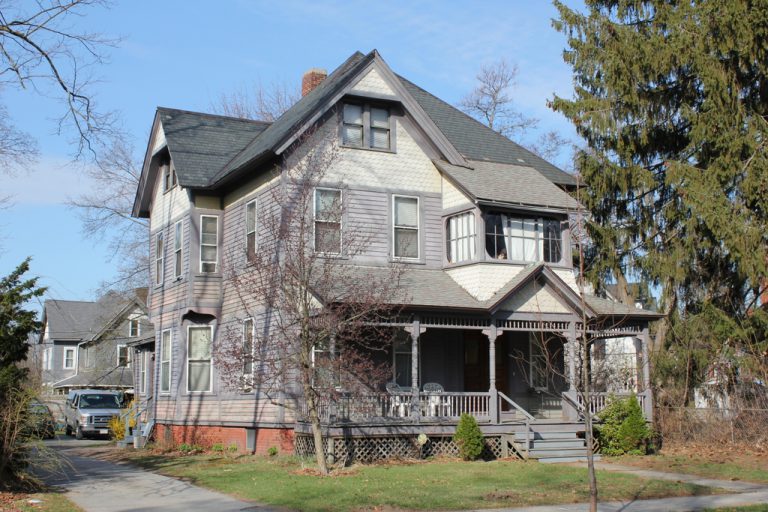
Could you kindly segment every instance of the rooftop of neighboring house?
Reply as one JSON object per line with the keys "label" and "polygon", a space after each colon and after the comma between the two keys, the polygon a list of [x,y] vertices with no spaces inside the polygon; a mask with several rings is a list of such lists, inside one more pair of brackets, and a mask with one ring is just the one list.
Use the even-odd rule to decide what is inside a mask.
{"label": "rooftop of neighboring house", "polygon": [[40,341],[46,333],[49,340],[78,342],[91,340],[97,337],[111,322],[116,321],[123,311],[133,306],[140,307],[146,303],[146,289],[138,289],[129,297],[116,293],[111,292],[96,301],[78,301],[51,299],[44,301],[43,322],[46,329],[40,335]]}

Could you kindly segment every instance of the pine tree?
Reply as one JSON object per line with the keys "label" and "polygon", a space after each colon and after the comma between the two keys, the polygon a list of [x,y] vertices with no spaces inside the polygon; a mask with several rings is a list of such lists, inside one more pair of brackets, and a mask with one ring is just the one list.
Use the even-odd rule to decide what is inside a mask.
{"label": "pine tree", "polygon": [[603,279],[624,281],[628,275],[644,277],[661,289],[663,307],[670,316],[660,328],[655,348],[675,342],[679,326],[706,307],[713,306],[729,317],[743,318],[755,303],[762,277],[766,275],[768,208],[768,2],[747,0],[675,2],[660,0],[586,0],[586,12],[578,12],[556,1],[559,16],[553,26],[569,38],[564,58],[574,71],[575,94],[572,99],[555,97],[550,106],[570,119],[589,147],[578,155],[578,168],[586,187],[583,200],[590,214],[589,230],[597,252],[589,275],[595,283]]}

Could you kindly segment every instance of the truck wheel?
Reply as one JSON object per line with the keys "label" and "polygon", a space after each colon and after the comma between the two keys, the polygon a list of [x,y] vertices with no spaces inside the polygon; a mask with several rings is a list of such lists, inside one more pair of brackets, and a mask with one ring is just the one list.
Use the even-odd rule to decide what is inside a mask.
{"label": "truck wheel", "polygon": [[77,440],[81,440],[84,438],[82,428],[78,426],[76,430],[75,436]]}

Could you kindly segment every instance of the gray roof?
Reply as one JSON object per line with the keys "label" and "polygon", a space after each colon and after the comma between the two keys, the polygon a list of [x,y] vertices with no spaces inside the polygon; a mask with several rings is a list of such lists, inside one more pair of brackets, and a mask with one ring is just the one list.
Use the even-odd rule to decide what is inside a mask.
{"label": "gray roof", "polygon": [[[246,168],[274,155],[276,149],[343,89],[350,78],[372,61],[378,54],[374,50],[366,55],[356,51],[312,91],[301,99],[272,124],[234,118],[162,108],[158,109],[170,152],[175,164],[180,184],[185,187],[200,188],[214,187],[235,178]],[[575,186],[576,182],[573,176],[564,172],[546,161],[405,79],[398,76],[405,88],[450,142],[466,159],[523,166],[535,169],[550,181],[560,185]]]}
{"label": "gray roof", "polygon": [[110,370],[101,372],[85,370],[80,370],[77,374],[57,382],[53,388],[74,387],[84,388],[93,387],[124,388],[129,388],[133,387],[133,377],[131,368],[127,367],[118,367]]}
{"label": "gray roof", "polygon": [[289,109],[241,152],[234,157],[226,166],[215,168],[221,170],[211,177],[211,184],[217,183],[231,173],[273,151],[284,139],[292,134],[307,118],[313,114],[335,94],[350,76],[369,63],[375,54],[375,50],[366,55],[357,51],[353,54],[314,89]]}
{"label": "gray roof", "polygon": [[613,316],[625,316],[640,317],[659,318],[664,316],[663,314],[652,310],[645,309],[641,309],[615,301],[587,294],[585,297],[587,303],[600,315]]}
{"label": "gray roof", "polygon": [[576,186],[575,177],[565,172],[504,136],[491,129],[454,107],[417,86],[403,77],[399,77],[404,86],[449,140],[466,159],[503,163],[533,167],[553,183],[569,186]]}
{"label": "gray roof", "polygon": [[175,166],[178,179],[181,186],[194,188],[207,186],[213,173],[220,169],[236,154],[244,148],[270,125],[264,122],[160,107],[157,110],[164,131],[167,145]]}
{"label": "gray roof", "polygon": [[48,335],[51,340],[83,340],[89,338],[98,331],[105,320],[102,306],[95,302],[56,300],[49,299],[44,302],[44,310],[48,326]]}
{"label": "gray roof", "polygon": [[455,165],[442,161],[435,162],[436,166],[456,184],[470,194],[473,199],[524,205],[544,206],[554,208],[575,210],[579,204],[569,195],[534,168],[519,165],[477,161],[470,160],[471,169]]}

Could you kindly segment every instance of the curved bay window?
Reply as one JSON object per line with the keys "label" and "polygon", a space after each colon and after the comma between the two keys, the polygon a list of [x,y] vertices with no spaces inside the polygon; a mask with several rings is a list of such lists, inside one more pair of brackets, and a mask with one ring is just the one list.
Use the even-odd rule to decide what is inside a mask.
{"label": "curved bay window", "polygon": [[486,236],[486,251],[491,258],[521,262],[559,262],[562,257],[562,239],[561,222],[556,220],[537,218],[527,218],[498,213],[490,213],[485,216]]}
{"label": "curved bay window", "polygon": [[475,217],[473,212],[465,212],[448,218],[446,228],[447,258],[450,263],[455,263],[474,259],[476,252],[476,234]]}

